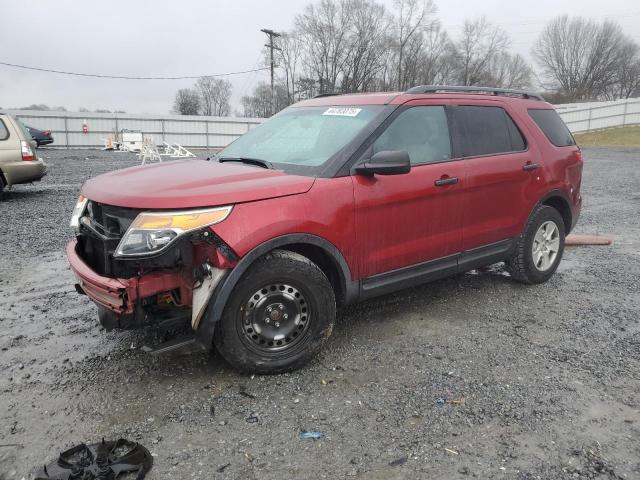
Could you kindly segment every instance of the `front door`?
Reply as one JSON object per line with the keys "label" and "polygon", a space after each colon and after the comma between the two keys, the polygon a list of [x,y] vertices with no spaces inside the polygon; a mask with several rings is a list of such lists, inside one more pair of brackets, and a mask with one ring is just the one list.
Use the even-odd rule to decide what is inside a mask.
{"label": "front door", "polygon": [[453,159],[447,115],[444,105],[430,104],[426,101],[402,107],[393,120],[374,142],[366,155],[389,150],[406,150],[409,154],[412,166],[410,173],[397,175],[353,176],[354,190],[357,246],[360,250],[359,277],[364,278],[452,255],[461,251],[462,239],[461,190],[464,184],[464,162]]}

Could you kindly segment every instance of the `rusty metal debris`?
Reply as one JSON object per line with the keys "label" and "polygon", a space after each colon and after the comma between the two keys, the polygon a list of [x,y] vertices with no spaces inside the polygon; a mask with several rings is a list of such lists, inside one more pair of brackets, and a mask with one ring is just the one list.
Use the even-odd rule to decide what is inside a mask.
{"label": "rusty metal debris", "polygon": [[131,473],[136,474],[135,480],[142,480],[153,466],[153,458],[148,450],[140,444],[123,439],[115,441],[103,441],[92,445],[80,444],[61,453],[56,461],[44,466],[42,470],[35,476],[34,480],[116,480],[122,474]]}

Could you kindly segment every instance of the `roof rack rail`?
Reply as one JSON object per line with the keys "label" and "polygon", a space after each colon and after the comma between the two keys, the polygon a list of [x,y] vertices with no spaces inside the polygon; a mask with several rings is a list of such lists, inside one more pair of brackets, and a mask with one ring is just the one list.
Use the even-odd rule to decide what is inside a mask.
{"label": "roof rack rail", "polygon": [[340,93],[321,93],[323,94],[319,94],[313,97],[314,99],[316,98],[320,98],[332,96],[337,96],[342,94]]}
{"label": "roof rack rail", "polygon": [[483,93],[501,96],[519,96],[526,99],[544,101],[543,97],[535,93],[519,90],[497,88],[476,86],[457,86],[435,85],[424,85],[411,88],[404,93],[411,94],[422,94],[444,92],[477,93]]}

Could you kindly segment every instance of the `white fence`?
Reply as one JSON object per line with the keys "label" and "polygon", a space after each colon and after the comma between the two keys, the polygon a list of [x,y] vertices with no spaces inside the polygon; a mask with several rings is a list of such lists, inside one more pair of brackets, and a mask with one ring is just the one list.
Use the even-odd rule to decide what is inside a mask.
{"label": "white fence", "polygon": [[[55,147],[83,148],[104,146],[104,139],[118,131],[125,129],[142,131],[146,139],[150,137],[157,144],[164,142],[177,143],[188,148],[222,148],[264,120],[256,118],[214,117],[170,115],[149,115],[82,113],[21,110],[3,110],[3,112],[13,114],[29,126],[44,130],[52,130]],[[86,124],[86,133],[82,130]]]}
{"label": "white fence", "polygon": [[[2,111],[15,115],[28,125],[40,129],[51,130],[54,137],[54,147],[83,148],[104,146],[103,139],[123,129],[142,131],[145,137],[151,137],[157,145],[163,142],[176,143],[189,148],[207,148],[214,149],[223,147],[265,120],[260,118],[213,117],[196,116],[109,114],[35,111],[26,110]],[[605,128],[616,127],[640,123],[640,97],[625,100],[555,105],[557,110],[571,131],[576,133]],[[82,131],[85,124],[87,132]]]}
{"label": "white fence", "polygon": [[582,103],[555,105],[556,109],[568,127],[573,133],[577,133],[606,128],[619,127],[634,124],[640,124],[640,98],[631,98],[617,101]]}

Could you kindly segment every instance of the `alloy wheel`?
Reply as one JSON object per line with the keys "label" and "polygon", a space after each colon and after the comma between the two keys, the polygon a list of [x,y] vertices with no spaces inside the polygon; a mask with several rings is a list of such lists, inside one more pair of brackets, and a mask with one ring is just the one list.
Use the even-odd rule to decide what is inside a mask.
{"label": "alloy wheel", "polygon": [[536,269],[543,272],[548,270],[553,266],[558,254],[560,247],[560,234],[559,229],[555,222],[551,221],[546,221],[540,225],[534,237],[532,248],[532,256],[534,265]]}

